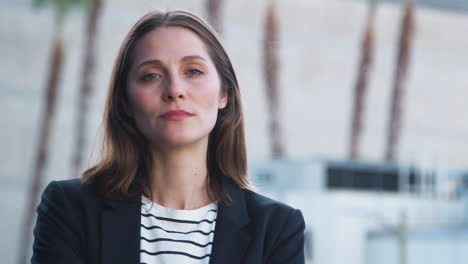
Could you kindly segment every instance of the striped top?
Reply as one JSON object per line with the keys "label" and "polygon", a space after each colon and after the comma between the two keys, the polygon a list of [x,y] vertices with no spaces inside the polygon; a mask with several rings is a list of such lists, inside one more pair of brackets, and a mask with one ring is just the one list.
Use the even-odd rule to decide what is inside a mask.
{"label": "striped top", "polygon": [[193,210],[183,210],[167,208],[151,201],[145,197],[142,197],[141,216],[140,260],[140,263],[152,264],[173,263],[182,263],[186,264],[197,263],[204,263],[208,264],[210,260],[218,207],[216,203],[212,203],[203,207]]}

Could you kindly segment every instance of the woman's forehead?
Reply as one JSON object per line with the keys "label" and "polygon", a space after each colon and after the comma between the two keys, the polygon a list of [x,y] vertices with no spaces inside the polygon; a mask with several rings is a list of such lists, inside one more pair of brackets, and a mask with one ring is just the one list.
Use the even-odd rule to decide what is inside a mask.
{"label": "woman's forehead", "polygon": [[210,60],[209,55],[205,44],[197,34],[188,29],[181,27],[172,26],[168,27],[160,27],[149,32],[139,40],[137,42],[134,48],[134,61],[138,66],[143,60],[154,59],[162,62],[185,61],[198,58],[204,60]]}

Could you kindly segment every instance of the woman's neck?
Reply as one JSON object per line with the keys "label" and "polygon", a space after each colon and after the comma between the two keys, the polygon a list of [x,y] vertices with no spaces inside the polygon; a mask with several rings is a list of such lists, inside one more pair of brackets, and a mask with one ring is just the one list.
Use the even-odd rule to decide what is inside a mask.
{"label": "woman's neck", "polygon": [[184,148],[172,149],[169,151],[163,151],[153,150],[153,169],[150,178],[152,191],[151,192],[153,201],[163,206],[178,209],[195,209],[211,203],[209,197],[206,183],[207,177],[207,171],[206,158],[207,152],[206,147],[202,148]]}

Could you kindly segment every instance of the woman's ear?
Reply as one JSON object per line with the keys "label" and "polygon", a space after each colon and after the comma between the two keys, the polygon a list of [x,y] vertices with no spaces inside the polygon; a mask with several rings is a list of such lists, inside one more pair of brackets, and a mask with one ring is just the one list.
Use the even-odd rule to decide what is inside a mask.
{"label": "woman's ear", "polygon": [[218,109],[224,109],[226,106],[228,102],[228,95],[227,93],[223,88],[222,91],[220,95],[218,107]]}

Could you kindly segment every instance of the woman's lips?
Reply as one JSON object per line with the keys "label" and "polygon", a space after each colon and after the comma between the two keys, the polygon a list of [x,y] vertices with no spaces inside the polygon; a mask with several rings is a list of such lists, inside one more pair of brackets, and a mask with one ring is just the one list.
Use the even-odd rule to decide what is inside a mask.
{"label": "woman's lips", "polygon": [[160,118],[162,118],[164,120],[172,121],[183,120],[190,117],[194,115],[194,114],[191,113],[183,110],[172,110],[174,111],[169,111],[161,115]]}

